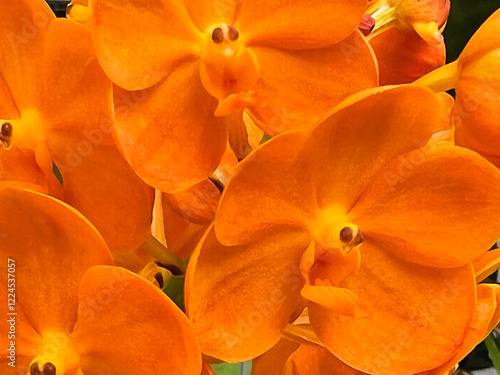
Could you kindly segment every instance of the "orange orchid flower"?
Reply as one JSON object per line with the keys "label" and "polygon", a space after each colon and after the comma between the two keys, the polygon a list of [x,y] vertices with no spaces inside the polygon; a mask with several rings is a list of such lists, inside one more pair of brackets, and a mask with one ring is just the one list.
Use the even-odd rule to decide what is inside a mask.
{"label": "orange orchid flower", "polygon": [[[225,189],[214,223],[191,258],[186,278],[186,308],[200,340],[203,353],[229,362],[257,357],[277,343],[286,324],[295,319],[307,305],[311,323],[318,338],[336,357],[358,370],[374,374],[412,374],[436,368],[455,356],[470,326],[477,304],[482,303],[481,294],[476,298],[475,273],[470,261],[480,258],[500,236],[500,172],[477,154],[445,142],[423,147],[441,124],[441,109],[437,98],[430,90],[416,86],[397,86],[367,90],[344,101],[310,133],[294,132],[275,137],[241,162],[234,177]],[[496,308],[490,293],[487,306],[490,319]]]}
{"label": "orange orchid flower", "polygon": [[122,88],[114,90],[117,112],[116,133],[126,158],[137,173],[149,184],[165,192],[174,193],[202,181],[217,167],[227,145],[228,133],[244,133],[242,112],[246,107],[257,125],[273,136],[289,129],[309,128],[334,105],[349,95],[378,83],[377,70],[370,48],[356,29],[366,8],[366,0],[340,1],[293,1],[289,2],[233,0],[188,2],[177,0],[153,0],[145,8],[143,3],[131,0],[108,1],[90,0],[91,19],[90,24],[95,50],[103,69],[113,82]]}
{"label": "orange orchid flower", "polygon": [[378,61],[381,85],[410,83],[431,71],[445,64],[445,58],[446,54],[444,40],[439,30],[446,22],[450,8],[450,0],[437,0],[417,1],[413,0],[397,1],[381,1],[375,0],[370,3],[368,11],[373,15],[374,28],[367,31],[369,42],[374,51]]}
{"label": "orange orchid flower", "polygon": [[202,369],[201,355],[192,327],[184,314],[157,288],[142,278],[124,269],[111,266],[112,258],[107,246],[100,235],[82,215],[72,208],[46,195],[14,188],[1,188],[0,193],[0,227],[6,234],[0,243],[0,251],[4,264],[1,269],[2,280],[9,280],[1,292],[5,302],[2,308],[5,317],[0,324],[5,335],[0,339],[4,348],[10,348],[10,358],[3,355],[0,359],[2,374],[65,375],[163,374],[167,373],[199,375]]}
{"label": "orange orchid flower", "polygon": [[[113,119],[112,85],[100,67],[95,57],[90,36],[83,28],[67,20],[57,19],[44,0],[5,0],[0,4],[0,47],[3,57],[0,62],[0,138],[0,179],[4,181],[19,181],[31,183],[35,190],[42,191],[63,200],[83,213],[99,230],[113,251],[123,251],[137,248],[144,240],[149,230],[153,197],[153,190],[140,180],[116,148],[111,134]],[[62,185],[56,178],[53,165],[57,166],[62,176]]]}
{"label": "orange orchid flower", "polygon": [[500,115],[498,103],[500,102],[500,65],[497,60],[500,49],[500,40],[497,36],[500,32],[500,10],[496,10],[484,23],[473,36],[459,56],[458,60],[432,72],[416,81],[415,84],[427,86],[437,92],[444,91],[455,87],[456,95],[456,101],[453,108],[452,121],[455,128],[455,140],[456,144],[475,151],[500,168],[500,127],[497,120]]}

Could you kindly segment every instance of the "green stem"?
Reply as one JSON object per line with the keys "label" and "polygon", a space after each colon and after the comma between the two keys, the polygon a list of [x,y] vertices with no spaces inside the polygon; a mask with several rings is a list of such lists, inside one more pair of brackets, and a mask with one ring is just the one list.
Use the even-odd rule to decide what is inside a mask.
{"label": "green stem", "polygon": [[488,352],[488,354],[493,363],[494,366],[498,374],[500,374],[500,351],[498,347],[497,343],[492,333],[490,333],[484,341],[486,345]]}

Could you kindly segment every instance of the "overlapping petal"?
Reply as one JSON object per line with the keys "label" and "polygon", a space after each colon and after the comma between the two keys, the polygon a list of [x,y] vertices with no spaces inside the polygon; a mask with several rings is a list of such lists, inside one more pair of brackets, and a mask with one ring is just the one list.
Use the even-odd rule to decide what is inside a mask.
{"label": "overlapping petal", "polygon": [[[188,267],[186,283],[186,304],[187,312],[194,325],[203,353],[227,361],[240,361],[255,357],[263,353],[277,343],[283,329],[296,313],[301,310],[305,301],[299,295],[304,282],[298,265],[302,254],[309,243],[309,236],[307,232],[282,229],[263,237],[256,237],[253,244],[227,247],[219,243],[212,228],[207,233],[200,246],[193,255]],[[237,303],[228,296],[238,295]]]}
{"label": "overlapping petal", "polygon": [[104,145],[92,142],[87,138],[81,138],[71,133],[56,132],[50,134],[48,142],[52,157],[59,169],[63,178],[63,183],[61,189],[61,199],[83,213],[97,228],[104,238],[113,252],[135,249],[141,245],[150,231],[154,193],[153,189],[144,183],[133,171],[114,145]]}
{"label": "overlapping petal", "polygon": [[89,4],[92,11],[92,35],[97,56],[104,70],[114,83],[128,90],[141,90],[152,86],[167,76],[177,64],[200,53],[195,46],[200,40],[202,34],[194,26],[182,0],[153,0],[146,3],[132,0],[122,0],[110,2],[105,0],[90,0]]}
{"label": "overlapping petal", "polygon": [[382,170],[361,197],[350,214],[351,219],[359,225],[365,237],[385,247],[393,256],[419,264],[437,267],[456,267],[465,265],[487,251],[500,235],[500,220],[498,213],[500,206],[500,190],[496,188],[500,182],[500,172],[476,153],[455,146],[444,145],[433,148],[416,150],[392,161]]}
{"label": "overlapping petal", "polygon": [[199,76],[199,62],[188,62],[176,68],[165,81],[151,89],[138,92],[129,92],[116,88],[115,93],[116,115],[116,134],[125,156],[135,171],[149,184],[163,191],[173,193],[183,190],[205,179],[218,165],[227,146],[227,130],[223,122],[213,116],[217,103],[216,99],[210,96],[202,86]]}
{"label": "overlapping petal", "polygon": [[209,224],[214,217],[221,194],[217,187],[211,180],[207,179],[187,189],[176,194],[163,194],[162,199],[162,203],[165,202],[164,206],[168,203],[177,213],[192,222],[198,224]]}
{"label": "overlapping petal", "polygon": [[[0,243],[0,251],[4,259],[11,258],[16,260],[16,291],[19,304],[34,329],[38,332],[54,329],[67,329],[72,327],[76,318],[78,284],[89,267],[98,264],[111,264],[112,260],[108,248],[101,236],[80,213],[55,199],[36,193],[18,189],[6,188],[0,190],[0,226],[6,234]],[[7,261],[2,267],[2,279],[7,280]]]}
{"label": "overlapping petal", "polygon": [[295,49],[322,48],[340,42],[352,33],[359,24],[367,4],[367,0],[357,0],[349,1],[335,0],[326,2],[319,0],[292,1],[260,0],[242,0],[238,4],[234,26],[247,35],[247,44],[264,45],[280,48]]}
{"label": "overlapping petal", "polygon": [[367,90],[351,97],[342,103],[320,124],[315,128],[302,152],[301,157],[308,160],[309,166],[318,170],[314,184],[317,191],[317,201],[320,208],[331,207],[341,207],[346,213],[365,189],[374,175],[391,159],[411,150],[424,146],[435,131],[439,130],[440,109],[439,104],[434,94],[426,89],[409,86],[395,86]]}
{"label": "overlapping petal", "polygon": [[56,19],[50,24],[45,41],[44,54],[40,70],[42,84],[40,90],[36,92],[38,96],[37,110],[46,121],[50,131],[59,131],[72,132],[94,143],[103,144],[113,144],[112,131],[113,122],[112,106],[113,108],[112,84],[102,70],[95,56],[90,35],[85,29],[75,23],[60,19]]}
{"label": "overlapping petal", "polygon": [[392,28],[370,39],[370,44],[374,50],[379,64],[380,82],[381,85],[398,84],[410,83],[431,71],[445,64],[445,46],[443,41],[436,44],[429,44],[418,35],[415,31],[406,29]]}
{"label": "overlapping petal", "polygon": [[500,314],[500,307],[498,304],[500,301],[500,287],[497,285],[481,284],[477,286],[477,294],[475,307],[472,319],[470,324],[466,331],[463,342],[453,357],[442,365],[432,370],[423,372],[421,375],[440,375],[449,371],[477,346],[499,322]]}
{"label": "overlapping petal", "polygon": [[303,228],[312,217],[314,204],[310,174],[310,167],[297,158],[307,138],[307,134],[298,132],[283,135],[275,138],[249,156],[237,167],[234,177],[224,191],[219,209],[216,215],[215,230],[218,239],[225,245],[235,245],[249,242],[269,231],[275,230],[279,227],[290,227]]}
{"label": "overlapping petal", "polygon": [[437,367],[452,357],[461,344],[468,326],[471,320],[475,302],[475,280],[471,265],[450,269],[442,269],[418,266],[393,256],[388,245],[372,242],[367,235],[363,248],[363,257],[359,272],[339,285],[355,292],[373,313],[371,317],[360,319],[338,314],[329,309],[313,303],[309,305],[309,310],[311,322],[318,337],[333,354],[346,363],[366,372],[380,374],[415,373]]}
{"label": "overlapping petal", "polygon": [[78,319],[72,337],[74,344],[80,355],[80,366],[85,374],[107,375],[132,374],[151,374],[172,373],[186,375],[199,375],[202,369],[201,354],[192,328],[187,318],[177,306],[158,289],[153,287],[148,281],[124,269],[106,266],[95,266],[88,270],[80,282],[78,301]]}
{"label": "overlapping petal", "polygon": [[43,42],[46,37],[49,25],[55,17],[47,3],[43,1],[17,0],[5,0],[0,4],[0,49],[2,53],[0,57],[0,75],[5,82],[18,108],[28,108],[34,105],[36,98],[36,89],[25,90],[27,87],[34,88],[39,87],[40,82],[38,78],[39,64],[43,56]]}
{"label": "overlapping petal", "polygon": [[373,53],[367,43],[359,32],[355,32],[340,43],[329,47],[307,51],[301,50],[286,50],[256,46],[251,47],[259,61],[260,77],[255,86],[255,90],[265,95],[266,107],[249,107],[250,115],[266,133],[273,135],[289,130],[310,130],[320,118],[332,108],[348,96],[362,90],[373,87],[378,86],[378,73]]}
{"label": "overlapping petal", "polygon": [[192,223],[186,216],[182,214],[167,202],[162,199],[164,234],[165,240],[169,250],[180,258],[185,259],[192,253],[203,236],[209,224],[210,223],[198,224]]}

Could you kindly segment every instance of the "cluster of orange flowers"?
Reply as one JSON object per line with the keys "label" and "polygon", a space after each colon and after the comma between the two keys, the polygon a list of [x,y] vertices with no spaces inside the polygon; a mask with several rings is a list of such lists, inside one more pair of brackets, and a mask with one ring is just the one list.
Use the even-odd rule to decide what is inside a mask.
{"label": "cluster of orange flowers", "polygon": [[[0,333],[2,374],[59,375],[213,375],[210,363],[253,360],[252,375],[283,375],[374,374],[378,375],[447,374],[500,322],[500,285],[480,283],[500,266],[500,250],[488,251],[500,236],[500,10],[494,13],[474,35],[456,62],[446,65],[442,33],[450,8],[449,0],[74,0],[68,8],[67,19],[57,19],[43,0],[1,0],[0,9],[0,243],[1,304]],[[456,98],[445,92],[454,87]]]}

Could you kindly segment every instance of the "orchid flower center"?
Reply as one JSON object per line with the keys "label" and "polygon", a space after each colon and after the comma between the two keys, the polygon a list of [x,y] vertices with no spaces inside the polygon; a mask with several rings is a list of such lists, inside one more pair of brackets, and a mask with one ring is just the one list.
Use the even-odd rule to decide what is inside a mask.
{"label": "orchid flower center", "polygon": [[[245,46],[239,32],[235,27],[223,23],[211,27],[207,30],[201,56],[200,76],[202,84],[209,94],[218,99],[223,109],[218,111],[216,115],[223,116],[252,104],[255,99],[255,95],[252,91],[259,77],[259,69],[257,60],[252,50]],[[224,103],[226,99],[230,100]]]}
{"label": "orchid flower center", "polygon": [[343,255],[347,255],[354,249],[360,246],[363,241],[363,234],[356,224],[350,223],[344,212],[338,208],[329,208],[319,212],[316,221],[313,223],[312,236],[316,243],[325,248],[332,248],[339,249]]}
{"label": "orchid flower center", "polygon": [[336,208],[330,208],[325,210],[320,211],[315,221],[311,225],[311,244],[303,255],[301,262],[301,270],[307,285],[328,285],[333,286],[338,284],[347,277],[356,273],[359,268],[360,248],[363,242],[363,236],[362,232],[357,225],[350,223],[343,210]]}
{"label": "orchid flower center", "polygon": [[38,348],[39,355],[31,362],[30,369],[30,375],[49,375],[64,374],[67,372],[74,372],[79,366],[80,357],[74,350],[71,344],[69,336],[66,333],[58,331],[51,331],[43,334],[41,342]]}
{"label": "orchid flower center", "polygon": [[311,243],[303,254],[300,263],[300,269],[305,281],[301,294],[304,298],[312,302],[323,306],[341,314],[357,318],[365,318],[371,316],[372,312],[356,294],[355,292],[346,287],[345,281],[356,274],[360,268],[361,260],[360,248],[363,242],[363,235],[358,226],[350,223],[344,209],[336,208],[330,208],[319,212],[316,219],[311,226]]}
{"label": "orchid flower center", "polygon": [[4,149],[9,150],[14,145],[24,148],[35,149],[39,142],[44,141],[46,137],[45,125],[36,111],[32,110],[22,111],[21,117],[16,119],[0,120],[1,127],[0,130],[0,140]]}

